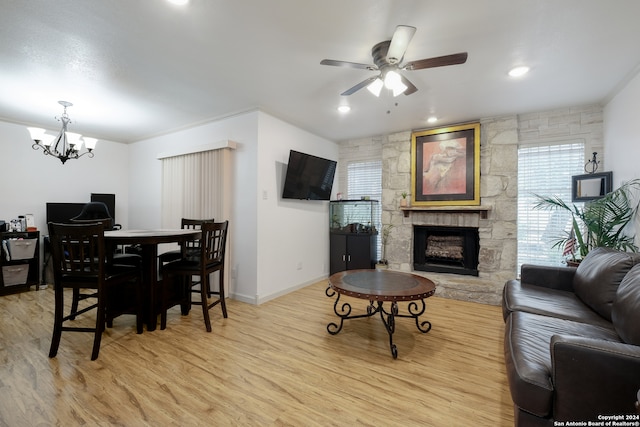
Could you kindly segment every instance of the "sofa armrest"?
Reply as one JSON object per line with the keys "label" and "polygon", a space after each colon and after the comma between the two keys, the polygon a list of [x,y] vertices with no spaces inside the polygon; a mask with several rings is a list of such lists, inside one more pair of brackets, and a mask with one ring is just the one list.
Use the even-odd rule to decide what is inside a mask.
{"label": "sofa armrest", "polygon": [[580,420],[586,421],[590,420],[597,421],[599,415],[624,414],[635,414],[636,394],[640,385],[640,346],[616,342],[573,336],[556,335],[552,337],[550,346],[552,362],[552,380],[554,388],[554,419],[559,421]]}
{"label": "sofa armrest", "polygon": [[521,265],[521,283],[534,285],[558,290],[569,291],[573,292],[573,281],[577,268],[575,267],[555,267],[527,264]]}

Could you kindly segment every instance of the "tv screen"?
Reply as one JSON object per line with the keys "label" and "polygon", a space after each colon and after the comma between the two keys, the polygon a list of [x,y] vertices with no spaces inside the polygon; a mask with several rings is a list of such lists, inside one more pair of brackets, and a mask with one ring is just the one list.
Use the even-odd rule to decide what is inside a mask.
{"label": "tv screen", "polygon": [[115,216],[115,194],[97,193],[91,193],[91,202],[102,202],[106,204],[114,224],[116,223]]}
{"label": "tv screen", "polygon": [[330,199],[337,162],[292,150],[290,152],[282,197],[286,199],[327,200]]}
{"label": "tv screen", "polygon": [[79,215],[86,203],[60,203],[46,202],[46,217],[47,222],[64,223],[69,223],[71,218],[73,218]]}

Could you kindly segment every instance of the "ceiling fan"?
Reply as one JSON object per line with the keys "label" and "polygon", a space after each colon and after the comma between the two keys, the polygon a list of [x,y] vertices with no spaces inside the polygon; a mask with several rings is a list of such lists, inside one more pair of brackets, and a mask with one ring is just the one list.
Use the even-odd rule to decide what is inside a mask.
{"label": "ceiling fan", "polygon": [[365,87],[378,97],[383,86],[393,91],[394,96],[401,94],[409,95],[417,91],[417,87],[398,71],[415,70],[461,64],[466,62],[468,54],[466,52],[408,62],[401,64],[406,50],[416,30],[413,26],[398,25],[391,40],[380,42],[373,47],[371,52],[373,59],[374,65],[327,59],[323,59],[320,64],[325,65],[364,69],[372,71],[380,71],[379,75],[370,77],[341,93],[342,96],[348,96]]}

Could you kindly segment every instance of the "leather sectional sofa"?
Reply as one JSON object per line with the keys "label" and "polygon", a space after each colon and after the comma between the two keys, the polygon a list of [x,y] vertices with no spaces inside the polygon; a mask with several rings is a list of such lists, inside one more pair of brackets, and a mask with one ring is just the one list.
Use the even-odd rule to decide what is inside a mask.
{"label": "leather sectional sofa", "polygon": [[603,248],[596,248],[589,253],[578,267],[551,267],[522,265],[520,280],[510,280],[504,285],[502,306],[505,323],[504,349],[506,368],[514,408],[515,426],[589,425],[586,423],[615,420],[610,416],[623,416],[617,421],[624,420],[624,414],[637,414],[634,406],[640,385],[640,255]]}

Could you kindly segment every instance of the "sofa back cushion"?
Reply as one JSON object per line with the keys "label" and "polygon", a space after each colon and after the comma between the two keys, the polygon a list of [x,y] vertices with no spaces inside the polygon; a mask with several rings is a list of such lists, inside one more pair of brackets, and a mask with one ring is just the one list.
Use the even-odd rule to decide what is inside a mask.
{"label": "sofa back cushion", "polygon": [[640,263],[629,271],[622,281],[617,291],[615,300],[612,307],[612,320],[615,330],[623,341],[629,344],[640,345]]}
{"label": "sofa back cushion", "polygon": [[638,255],[607,248],[598,247],[590,251],[577,268],[573,284],[576,295],[592,309],[606,319],[611,321],[612,304],[615,299],[618,288],[624,277],[638,261]]}

